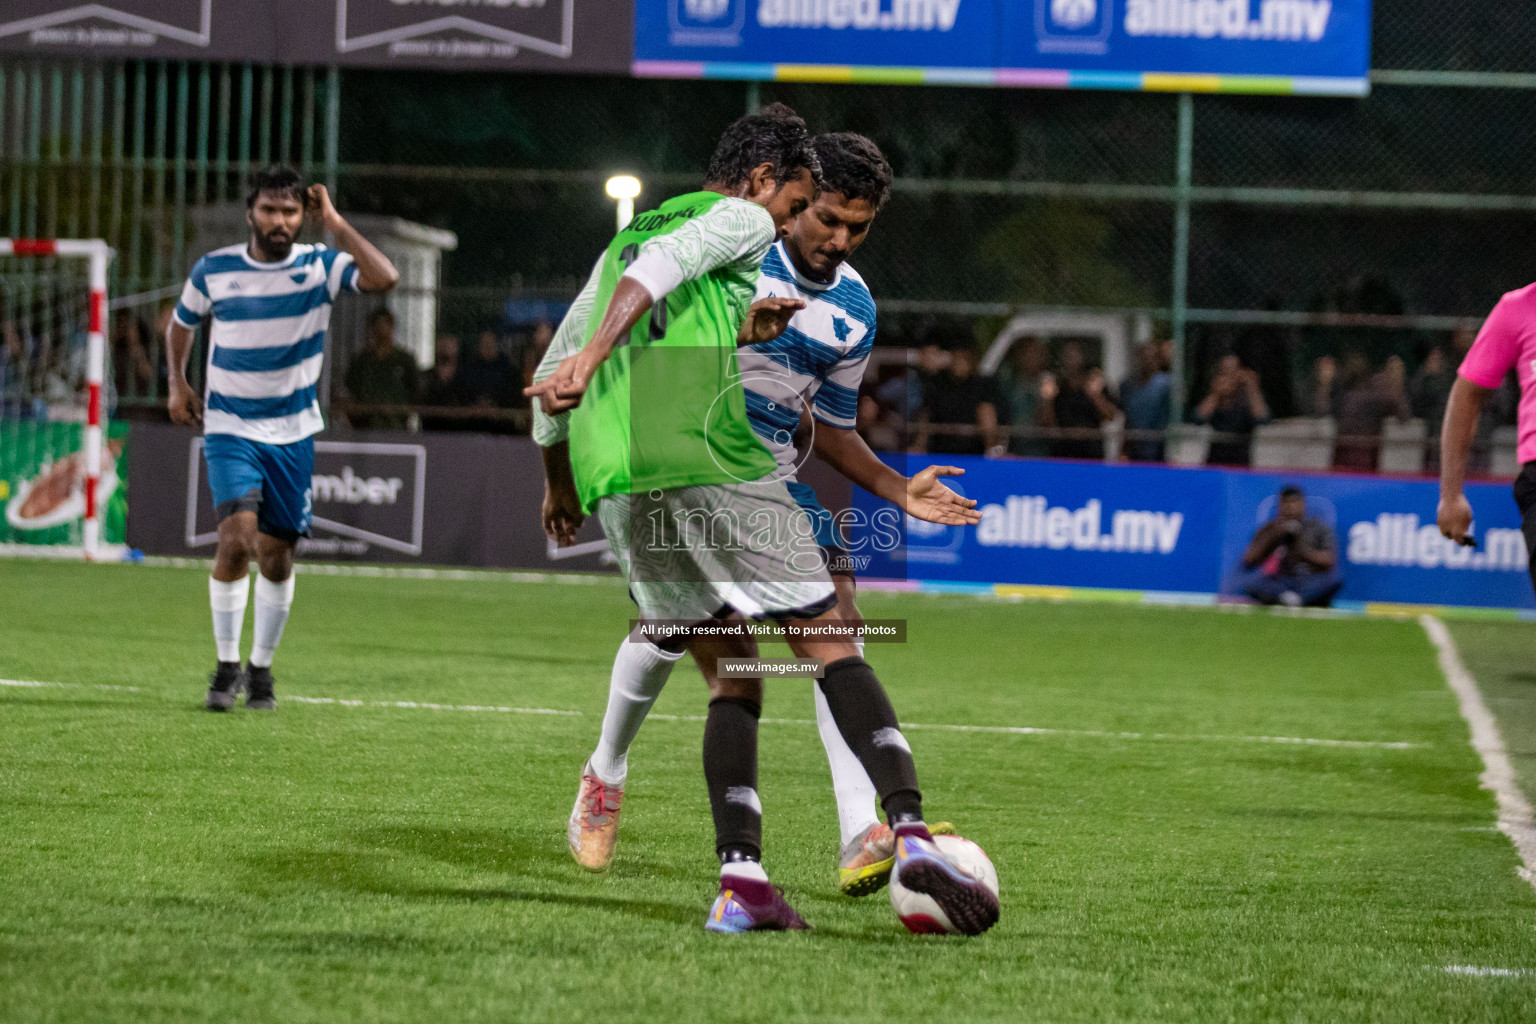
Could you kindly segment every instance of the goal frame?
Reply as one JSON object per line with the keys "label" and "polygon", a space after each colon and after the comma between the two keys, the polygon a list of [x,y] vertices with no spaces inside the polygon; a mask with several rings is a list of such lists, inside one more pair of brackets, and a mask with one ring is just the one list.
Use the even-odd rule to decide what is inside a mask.
{"label": "goal frame", "polygon": [[105,324],[108,300],[107,293],[108,268],[112,254],[110,246],[103,239],[32,239],[0,238],[0,255],[28,257],[82,258],[89,261],[89,300],[86,377],[87,387],[87,411],[83,442],[86,467],[84,486],[85,512],[82,523],[82,555],[89,562],[102,556],[100,511],[97,500],[102,462],[103,439],[101,414],[102,390],[105,365]]}

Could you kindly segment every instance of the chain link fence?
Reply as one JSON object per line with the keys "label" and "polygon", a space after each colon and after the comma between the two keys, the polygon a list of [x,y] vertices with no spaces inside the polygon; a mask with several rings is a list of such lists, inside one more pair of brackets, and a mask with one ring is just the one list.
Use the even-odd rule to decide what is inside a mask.
{"label": "chain link fence", "polygon": [[[1125,313],[1186,337],[1183,382],[1191,406],[1203,395],[1216,360],[1233,351],[1262,374],[1275,415],[1303,411],[1317,357],[1358,351],[1377,368],[1396,355],[1411,374],[1460,327],[1474,326],[1502,293],[1536,279],[1536,135],[1520,130],[1536,116],[1536,22],[1516,0],[1480,0],[1454,9],[1422,0],[1380,0],[1375,13],[1375,88],[1364,100],[1207,95],[1193,97],[1189,179],[1180,181],[1180,98],[1163,94],[635,80],[617,78],[296,69],[130,62],[115,66],[0,63],[0,235],[103,234],[119,251],[112,292],[147,328],[205,243],[192,228],[198,208],[237,199],[242,174],[268,159],[290,159],[337,188],[340,207],[452,229],[459,247],[443,255],[438,325],[468,350],[488,331],[519,366],[539,316],[556,316],[612,233],[613,211],[601,188],[610,173],[633,172],[645,182],[640,207],[696,185],[721,127],[754,104],[784,100],[819,130],[863,131],[882,146],[898,175],[894,196],[855,262],[882,305],[881,344],[914,347],[933,337],[985,346],[1013,313],[1047,310]],[[161,374],[145,373],[146,389],[121,400],[156,405]],[[1177,234],[1188,215],[1188,268],[1179,267]],[[360,338],[337,352],[337,381]]]}

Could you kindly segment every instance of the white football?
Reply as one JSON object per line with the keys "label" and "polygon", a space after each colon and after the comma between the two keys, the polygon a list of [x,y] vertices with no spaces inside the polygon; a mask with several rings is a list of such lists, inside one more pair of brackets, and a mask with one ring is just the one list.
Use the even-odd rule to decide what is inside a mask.
{"label": "white football", "polygon": [[[961,934],[931,896],[910,891],[901,885],[893,873],[889,886],[892,905],[902,923],[912,932],[922,934]],[[935,845],[960,868],[979,880],[997,896],[1000,892],[997,872],[989,857],[978,844],[959,836],[942,835],[933,837]]]}

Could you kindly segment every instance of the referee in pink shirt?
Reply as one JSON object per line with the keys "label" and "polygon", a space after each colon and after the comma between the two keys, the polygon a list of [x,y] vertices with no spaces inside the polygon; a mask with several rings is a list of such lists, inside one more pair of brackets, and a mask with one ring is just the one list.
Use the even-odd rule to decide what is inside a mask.
{"label": "referee in pink shirt", "polygon": [[[1536,553],[1536,284],[1505,294],[1485,323],[1460,368],[1446,410],[1442,429],[1441,482],[1437,521],[1443,536],[1464,543],[1473,522],[1473,510],[1463,490],[1468,458],[1486,395],[1499,387],[1510,368],[1516,368],[1521,394],[1518,410],[1518,457],[1523,467],[1514,485],[1514,497],[1522,516],[1522,528],[1528,552]],[[1536,586],[1536,557],[1531,563],[1532,581]]]}

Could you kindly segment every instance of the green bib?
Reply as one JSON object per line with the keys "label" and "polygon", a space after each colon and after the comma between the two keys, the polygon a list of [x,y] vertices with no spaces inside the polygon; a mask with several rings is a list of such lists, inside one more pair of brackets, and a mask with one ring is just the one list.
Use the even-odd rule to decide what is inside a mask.
{"label": "green bib", "polygon": [[[720,268],[676,288],[641,321],[598,370],[570,421],[570,457],[583,510],[589,512],[604,495],[756,480],[775,471],[776,463],[750,426],[736,360],[737,336],[754,296],[759,269],[737,265]],[[726,197],[707,191],[682,195],[636,217],[606,249],[587,340],[596,332],[621,277],[647,239],[673,232]]]}

